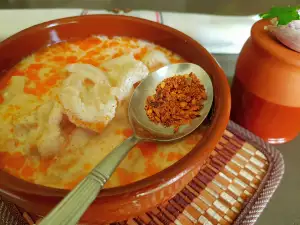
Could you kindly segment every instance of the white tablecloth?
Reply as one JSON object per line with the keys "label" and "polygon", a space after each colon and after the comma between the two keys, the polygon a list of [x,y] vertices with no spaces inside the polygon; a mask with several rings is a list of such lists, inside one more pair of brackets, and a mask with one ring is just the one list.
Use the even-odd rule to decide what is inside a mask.
{"label": "white tablecloth", "polygon": [[[251,16],[221,16],[200,14],[169,12],[141,11],[132,11],[125,14],[122,10],[119,14],[138,17],[158,22],[170,26],[183,32],[190,36],[202,44],[206,49],[212,53],[239,53],[244,43],[250,35],[251,26],[259,19],[257,15]],[[0,41],[8,37],[21,30],[36,24],[50,20],[65,17],[75,16],[83,14],[112,14],[112,12],[101,10],[66,9],[23,9],[19,10],[0,10]]]}

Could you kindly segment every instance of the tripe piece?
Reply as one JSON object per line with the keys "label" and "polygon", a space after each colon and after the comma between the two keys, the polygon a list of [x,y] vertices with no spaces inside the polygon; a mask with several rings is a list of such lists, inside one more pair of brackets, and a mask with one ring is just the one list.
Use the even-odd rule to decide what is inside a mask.
{"label": "tripe piece", "polygon": [[70,73],[69,77],[63,82],[59,96],[59,99],[64,109],[65,114],[68,116],[69,120],[77,126],[93,130],[100,133],[110,121],[114,118],[116,110],[117,104],[116,96],[112,93],[113,91],[109,81],[103,72],[97,67],[87,64],[72,64],[65,67]]}
{"label": "tripe piece", "polygon": [[114,88],[113,92],[117,97],[119,101],[124,99],[129,96],[132,90],[135,83],[140,81],[144,79],[148,75],[149,71],[147,67],[140,61],[136,60],[132,55],[124,55],[105,62],[101,65],[105,70],[109,80]]}
{"label": "tripe piece", "polygon": [[164,53],[158,50],[154,50],[147,52],[143,58],[141,60],[149,69],[150,71],[154,71],[160,68],[169,64],[170,64],[169,60],[168,59]]}

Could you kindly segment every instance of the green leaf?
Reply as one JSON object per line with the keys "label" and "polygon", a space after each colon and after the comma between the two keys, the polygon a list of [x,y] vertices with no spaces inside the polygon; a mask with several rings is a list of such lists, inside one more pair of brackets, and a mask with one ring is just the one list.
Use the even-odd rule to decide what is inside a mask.
{"label": "green leaf", "polygon": [[295,6],[293,7],[290,6],[286,7],[272,7],[267,13],[263,13],[259,15],[261,18],[266,19],[273,18],[277,18],[278,20],[278,25],[286,25],[292,21],[295,20],[300,20],[300,16],[298,12],[298,11],[300,8],[300,6]]}

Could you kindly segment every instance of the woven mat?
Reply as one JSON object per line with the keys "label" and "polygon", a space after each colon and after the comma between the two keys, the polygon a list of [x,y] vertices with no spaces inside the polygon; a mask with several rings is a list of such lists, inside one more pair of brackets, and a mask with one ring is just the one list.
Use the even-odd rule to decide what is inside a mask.
{"label": "woven mat", "polygon": [[[254,224],[258,217],[265,207],[274,192],[278,186],[284,173],[284,164],[282,156],[279,152],[256,136],[232,122],[230,122],[221,139],[200,171],[191,182],[172,199],[164,203],[150,211],[135,218],[129,220],[116,223],[122,225],[141,225],[145,224],[154,225],[163,225],[168,224],[187,225],[194,224],[217,225],[236,224],[247,225]],[[0,201],[0,225],[21,225],[34,224],[28,213],[21,214],[17,207],[1,198]]]}

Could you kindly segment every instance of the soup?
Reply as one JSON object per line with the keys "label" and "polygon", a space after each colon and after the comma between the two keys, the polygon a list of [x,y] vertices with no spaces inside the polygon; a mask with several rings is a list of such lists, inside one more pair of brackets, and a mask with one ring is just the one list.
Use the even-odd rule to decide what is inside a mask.
{"label": "soup", "polygon": [[[151,72],[167,64],[185,62],[181,57],[164,48],[145,41],[126,37],[117,37],[93,36],[86,39],[59,43],[40,50],[25,58],[13,68],[2,76],[0,87],[0,168],[15,176],[30,182],[50,187],[71,189],[91,171],[93,167],[126,138],[132,134],[127,116],[128,102],[136,84]],[[152,175],[172,165],[190,151],[201,139],[205,129],[203,126],[182,140],[170,143],[155,143],[145,142],[137,145],[122,162],[106,185],[106,188],[125,185],[142,179]]]}

